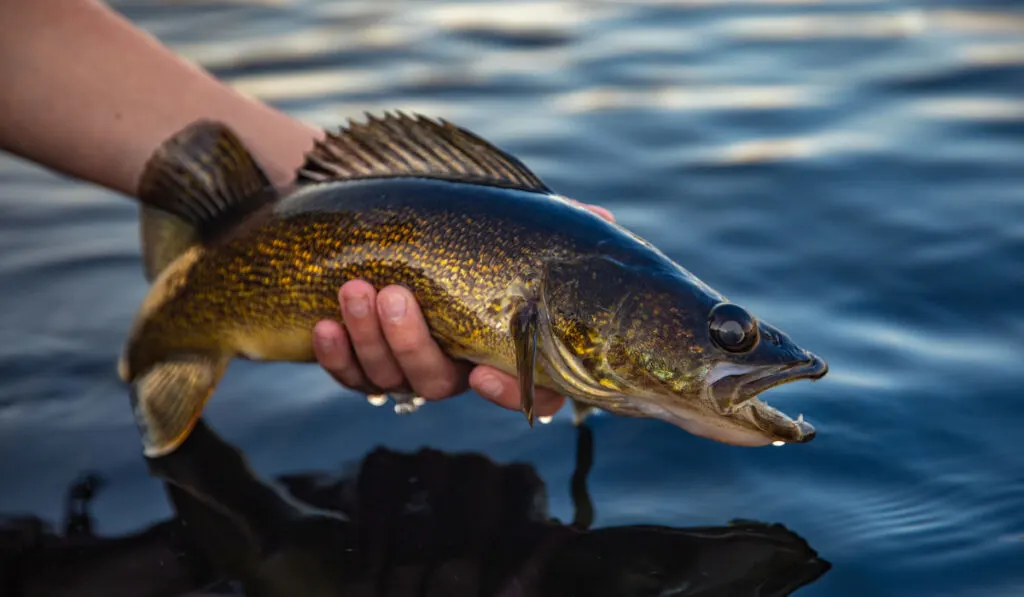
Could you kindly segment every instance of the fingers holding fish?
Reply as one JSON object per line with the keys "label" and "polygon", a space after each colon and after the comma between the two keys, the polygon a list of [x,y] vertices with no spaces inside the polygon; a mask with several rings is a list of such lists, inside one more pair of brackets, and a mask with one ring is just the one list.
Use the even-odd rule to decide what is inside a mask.
{"label": "fingers holding fish", "polygon": [[467,378],[471,364],[454,361],[448,357],[433,339],[415,298],[409,290],[401,286],[394,285],[383,288],[378,295],[377,305],[384,337],[409,384],[418,395],[429,400],[439,400],[461,393],[468,388]]}
{"label": "fingers holding fish", "polygon": [[[560,410],[566,401],[566,397],[546,388],[535,387],[535,410],[537,418],[543,423],[549,422],[544,418],[550,418]],[[513,396],[518,406],[519,395],[517,388]],[[516,410],[520,410],[517,405]]]}
{"label": "fingers holding fish", "polygon": [[[469,384],[478,394],[500,406],[510,410],[519,411],[521,407],[519,387],[517,378],[488,366],[482,365],[476,367],[469,375]],[[534,412],[538,418],[552,416],[564,405],[566,398],[546,388],[536,386],[534,392]]]}
{"label": "fingers holding fish", "polygon": [[366,385],[366,380],[356,359],[346,332],[341,324],[332,320],[322,320],[314,328],[314,350],[318,361],[323,368],[340,384],[351,389],[358,389]]}
{"label": "fingers holding fish", "polygon": [[[357,360],[367,380],[385,391],[397,389],[405,386],[405,377],[382,332],[377,313],[377,294],[373,286],[363,280],[353,280],[342,285],[339,291],[343,320]],[[393,320],[398,314],[381,308],[382,319]]]}

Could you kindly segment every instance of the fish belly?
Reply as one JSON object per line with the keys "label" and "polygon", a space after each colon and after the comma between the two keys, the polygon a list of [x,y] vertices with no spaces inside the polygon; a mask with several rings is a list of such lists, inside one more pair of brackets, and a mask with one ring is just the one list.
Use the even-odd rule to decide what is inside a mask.
{"label": "fish belly", "polygon": [[257,361],[311,362],[317,360],[313,349],[312,330],[312,325],[307,327],[297,327],[281,330],[240,329],[233,332],[230,343],[238,355],[247,359]]}

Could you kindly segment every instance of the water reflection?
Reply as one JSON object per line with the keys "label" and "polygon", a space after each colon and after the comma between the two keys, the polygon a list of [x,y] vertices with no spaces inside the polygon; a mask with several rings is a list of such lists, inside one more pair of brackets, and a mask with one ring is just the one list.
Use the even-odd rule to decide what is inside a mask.
{"label": "water reflection", "polygon": [[10,597],[71,596],[85,594],[152,596],[239,594],[254,596],[492,595],[498,597],[695,595],[782,597],[818,579],[831,567],[800,537],[781,526],[740,520],[726,526],[684,528],[644,525],[589,529],[594,510],[585,486],[594,451],[590,431],[582,427],[578,437],[576,471],[571,484],[576,516],[568,525],[548,516],[545,484],[529,464],[498,464],[477,453],[446,453],[427,448],[411,454],[380,448],[366,455],[354,475],[292,474],[268,482],[249,468],[245,456],[201,421],[193,435],[172,455],[149,462],[151,474],[163,480],[176,516],[129,537],[97,537],[88,505],[105,483],[95,475],[86,475],[69,488],[66,516],[61,533],[47,532],[35,517],[8,521],[0,537],[5,572],[0,578]]}

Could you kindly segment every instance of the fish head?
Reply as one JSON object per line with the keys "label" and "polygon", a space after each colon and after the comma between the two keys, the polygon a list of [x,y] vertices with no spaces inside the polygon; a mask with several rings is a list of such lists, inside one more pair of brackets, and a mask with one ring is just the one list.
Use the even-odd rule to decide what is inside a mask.
{"label": "fish head", "polygon": [[815,429],[800,416],[795,420],[766,403],[760,395],[768,389],[797,380],[822,378],[828,371],[826,361],[797,345],[790,337],[741,306],[726,299],[681,267],[640,267],[607,259],[590,259],[558,268],[546,283],[544,307],[549,317],[542,354],[567,394],[581,401],[617,414],[663,420],[699,436],[732,445],[759,446],[775,443],[806,443],[815,437]]}

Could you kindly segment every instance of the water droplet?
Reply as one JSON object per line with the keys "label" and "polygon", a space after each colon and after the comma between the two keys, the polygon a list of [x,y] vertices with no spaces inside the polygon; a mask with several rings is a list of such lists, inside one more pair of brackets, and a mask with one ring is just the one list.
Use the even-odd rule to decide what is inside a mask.
{"label": "water droplet", "polygon": [[537,419],[541,424],[549,424],[552,420],[553,416],[538,416]]}
{"label": "water droplet", "polygon": [[382,406],[386,404],[388,400],[387,395],[383,394],[376,394],[372,395],[367,395],[367,401],[372,405],[376,407]]}
{"label": "water droplet", "polygon": [[786,443],[786,442],[778,440],[772,442],[772,445],[778,447],[784,446]]}
{"label": "water droplet", "polygon": [[406,415],[415,412],[419,407],[412,402],[395,402],[394,408],[394,412],[399,415]]}

